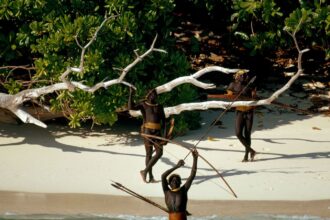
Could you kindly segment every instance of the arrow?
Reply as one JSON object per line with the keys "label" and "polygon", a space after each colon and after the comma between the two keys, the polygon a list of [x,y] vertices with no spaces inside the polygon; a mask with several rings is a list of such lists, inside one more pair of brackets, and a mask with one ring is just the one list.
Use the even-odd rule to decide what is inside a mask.
{"label": "arrow", "polygon": [[[189,150],[190,152],[194,147],[195,149],[195,146],[188,143],[183,143],[175,141],[165,138],[158,136],[142,133],[141,132],[141,136],[149,139],[150,138],[168,142],[185,148]],[[218,175],[224,182],[230,190],[234,196],[234,197],[238,198],[234,191],[233,190],[221,174],[207,159],[202,156],[203,155],[198,154],[198,156],[210,166]]]}

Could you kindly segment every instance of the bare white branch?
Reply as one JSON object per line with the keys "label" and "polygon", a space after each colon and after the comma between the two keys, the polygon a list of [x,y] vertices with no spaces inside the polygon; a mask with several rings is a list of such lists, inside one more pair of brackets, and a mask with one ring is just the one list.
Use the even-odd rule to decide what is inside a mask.
{"label": "bare white branch", "polygon": [[0,67],[0,70],[5,69],[9,69],[13,70],[18,69],[31,70],[35,70],[35,67],[26,65],[23,65],[19,66],[6,66]]}
{"label": "bare white branch", "polygon": [[120,81],[122,81],[128,72],[129,71],[137,64],[140,62],[147,56],[151,53],[155,51],[157,52],[168,53],[165,50],[154,48],[156,40],[157,40],[157,35],[156,35],[153,41],[151,46],[144,54],[140,55],[139,56],[136,50],[135,53],[137,57],[134,61],[125,68],[122,71],[121,76],[117,79]]}
{"label": "bare white branch", "polygon": [[196,79],[207,73],[212,72],[220,72],[228,74],[237,72],[240,69],[230,69],[218,66],[210,66],[204,68],[189,76],[185,76],[177,78],[163,85],[157,87],[156,90],[157,94],[161,94],[162,93],[171,91],[174,88],[182,84],[189,83],[194,85],[197,87],[205,89],[211,89],[215,88],[215,85],[211,83],[204,83]]}
{"label": "bare white branch", "polygon": [[[302,54],[310,50],[308,49],[300,50],[295,34],[297,34],[298,26],[293,33],[290,33],[295,43],[296,48],[298,52],[298,68],[297,73],[293,75],[290,79],[284,86],[273,93],[269,98],[256,101],[236,101],[232,102],[224,101],[210,101],[195,103],[186,103],[171,107],[168,107],[164,109],[166,116],[174,115],[179,114],[184,111],[206,110],[209,109],[222,109],[233,108],[239,106],[254,106],[269,105],[290,87],[299,76],[303,73],[302,64]],[[218,71],[226,73],[235,73],[238,69],[233,70],[229,69],[225,69],[225,70],[221,67],[211,67],[208,69],[204,69],[190,76],[178,78],[164,85],[157,87],[156,90],[158,94],[165,92],[171,91],[171,89],[183,83],[189,82],[195,85],[197,84],[194,80],[204,73],[211,71]],[[140,111],[132,111],[128,112],[134,117],[142,116],[141,115]],[[198,85],[206,86],[201,88],[212,88],[213,84],[203,85],[202,83]],[[300,21],[299,25],[302,23]]]}
{"label": "bare white branch", "polygon": [[[84,71],[84,58],[85,52],[90,45],[96,40],[98,32],[109,18],[106,17],[100,26],[96,30],[92,38],[85,46],[81,46],[76,37],[76,43],[81,49],[80,63],[79,67],[68,67],[62,74],[60,78],[62,82],[51,85],[33,89],[28,89],[20,92],[14,95],[0,93],[0,107],[10,110],[12,112],[25,123],[32,123],[42,127],[47,127],[44,123],[32,116],[21,108],[21,105],[25,102],[56,91],[63,90],[72,90],[76,88],[92,93],[101,88],[107,88],[116,84],[123,84],[133,88],[136,88],[129,83],[123,80],[128,72],[136,65],[140,62],[153,51],[165,53],[167,52],[161,49],[154,48],[157,36],[154,39],[151,46],[146,52],[141,55],[134,51],[137,57],[134,61],[123,69],[121,71],[119,78],[98,83],[92,87],[87,86],[80,82],[70,81],[67,78],[71,72],[77,72],[79,73]],[[186,103],[171,107],[165,108],[165,113],[168,118],[170,115],[179,114],[184,111],[203,110],[215,108],[220,109],[233,108],[239,106],[252,106],[269,105],[291,86],[293,83],[303,72],[302,65],[302,54],[308,51],[308,49],[300,50],[298,43],[296,39],[295,35],[299,27],[291,34],[298,52],[298,70],[283,87],[273,93],[269,98],[256,101],[237,101],[233,102],[219,101],[210,101],[195,103]],[[215,87],[215,85],[211,83],[205,83],[197,80],[198,78],[207,73],[212,72],[221,72],[227,74],[236,73],[240,69],[230,69],[218,66],[211,66],[200,70],[189,76],[180,77],[156,88],[158,94],[171,91],[174,88],[185,83],[189,83],[204,89],[211,89]],[[132,116],[136,117],[142,114],[138,111],[129,111]]]}
{"label": "bare white branch", "polygon": [[111,80],[98,83],[92,87],[87,86],[80,82],[72,81],[68,80],[67,78],[71,72],[77,72],[79,73],[84,71],[84,57],[86,49],[96,40],[99,31],[109,19],[115,17],[113,16],[108,18],[106,17],[101,24],[96,30],[92,38],[86,45],[82,47],[79,43],[77,37],[75,38],[78,46],[82,49],[80,59],[80,63],[79,67],[69,67],[62,73],[60,77],[61,83],[57,83],[39,88],[29,89],[24,90],[14,95],[0,93],[0,107],[6,109],[10,110],[12,112],[25,123],[31,123],[43,127],[47,127],[44,123],[34,117],[20,107],[23,103],[30,100],[35,99],[43,95],[49,94],[61,90],[68,90],[72,91],[76,88],[80,89],[84,91],[93,93],[97,90],[101,88],[107,88],[113,85],[118,84],[123,84],[130,87],[136,89],[133,85],[127,82],[123,81],[124,78],[128,72],[130,70],[138,63],[142,61],[146,56],[150,55],[154,51],[158,52],[162,52],[166,53],[166,51],[159,49],[154,48],[157,37],[155,37],[149,50],[148,50],[143,54],[139,56],[130,64],[125,68],[123,70],[120,77],[116,79]]}
{"label": "bare white branch", "polygon": [[12,111],[22,122],[27,123],[35,124],[35,125],[45,128],[47,128],[47,125],[34,117],[25,111],[20,108],[15,108],[17,109],[13,109]]}
{"label": "bare white branch", "polygon": [[110,17],[105,17],[105,18],[100,25],[96,30],[93,35],[93,36],[90,40],[85,46],[81,46],[81,45],[78,40],[78,36],[76,34],[75,39],[76,43],[81,50],[80,61],[79,67],[68,67],[66,71],[60,76],[61,81],[62,81],[68,85],[69,90],[73,90],[74,88],[73,84],[68,80],[66,79],[68,75],[72,72],[77,72],[79,73],[84,71],[84,58],[86,51],[91,44],[96,40],[98,33],[107,21],[113,18],[118,17],[116,16],[112,16]]}

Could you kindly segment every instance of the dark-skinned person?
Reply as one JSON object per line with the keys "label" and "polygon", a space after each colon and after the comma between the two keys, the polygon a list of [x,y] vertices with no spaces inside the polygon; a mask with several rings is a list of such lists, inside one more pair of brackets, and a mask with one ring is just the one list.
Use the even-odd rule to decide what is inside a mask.
{"label": "dark-skinned person", "polygon": [[[146,134],[157,136],[161,136],[166,137],[166,120],[163,106],[157,103],[157,99],[158,95],[155,89],[150,90],[145,97],[146,98],[138,103],[134,103],[132,97],[134,90],[130,87],[130,93],[128,103],[128,110],[140,110],[143,118],[143,123],[141,127],[141,133]],[[140,173],[144,182],[149,183],[155,182],[154,176],[152,171],[153,167],[162,156],[163,154],[163,148],[164,142],[157,139],[150,138],[144,137],[144,142],[146,154],[145,165],[145,169],[140,171]],[[146,179],[149,174],[149,180]],[[153,154],[154,150],[156,152]]]}
{"label": "dark-skinned person", "polygon": [[165,202],[167,207],[169,211],[169,220],[186,220],[189,213],[187,212],[188,192],[196,175],[197,167],[198,152],[195,148],[192,152],[193,158],[193,163],[190,175],[187,179],[184,185],[180,186],[182,184],[180,175],[176,174],[170,175],[172,172],[181,167],[185,164],[183,160],[179,160],[176,166],[165,171],[162,175],[162,186],[165,197]]}
{"label": "dark-skinned person", "polygon": [[[250,106],[237,106],[235,112],[235,133],[240,142],[244,145],[245,149],[245,153],[242,162],[248,162],[250,157],[250,161],[254,161],[255,156],[256,152],[251,146],[251,136],[253,124],[254,114],[254,108],[256,107]],[[250,78],[247,71],[243,70],[240,70],[234,74],[234,81],[230,83],[227,89],[227,94],[230,98],[230,96],[235,97],[239,95],[238,100],[242,100],[247,101],[254,100],[256,97],[256,89],[255,85],[248,85]]]}

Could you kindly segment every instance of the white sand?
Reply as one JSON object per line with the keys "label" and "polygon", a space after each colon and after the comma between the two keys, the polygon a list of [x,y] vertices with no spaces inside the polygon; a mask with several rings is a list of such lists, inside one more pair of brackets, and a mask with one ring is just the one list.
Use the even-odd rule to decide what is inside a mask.
{"label": "white sand", "polygon": [[[259,153],[256,158],[256,162],[241,163],[245,150],[234,135],[234,112],[228,112],[222,120],[222,128],[214,127],[204,140],[198,144],[199,153],[215,166],[219,170],[239,197],[235,199],[224,183],[208,165],[200,159],[198,163],[198,172],[192,187],[189,192],[189,200],[242,201],[250,200],[257,201],[297,201],[325,200],[322,207],[315,205],[323,210],[322,216],[330,216],[330,117],[321,116],[304,116],[293,113],[267,113],[266,109],[261,109],[255,114],[254,130],[252,137],[252,147]],[[87,128],[71,129],[51,123],[47,130],[31,125],[16,125],[0,124],[0,173],[1,177],[0,186],[0,196],[0,204],[6,204],[11,207],[15,207],[15,200],[19,205],[17,194],[8,192],[97,194],[106,196],[113,195],[128,196],[110,186],[111,180],[117,181],[137,192],[148,197],[157,197],[162,201],[163,194],[160,183],[148,184],[143,183],[139,173],[144,167],[145,152],[142,140],[138,134],[139,125],[133,124],[118,125],[112,128],[103,128],[97,127],[92,130]],[[162,172],[176,164],[178,160],[184,158],[189,151],[176,145],[168,144],[165,148],[163,158],[154,166],[154,175],[158,181]],[[203,112],[204,124],[201,129],[189,132],[186,136],[175,138],[175,140],[194,144],[200,137],[204,135],[208,126],[220,113],[216,111]],[[189,175],[191,163],[191,154],[185,161],[187,166],[176,171],[184,178]],[[301,205],[299,210],[308,214],[308,207]],[[8,211],[2,206],[0,214]],[[14,199],[10,204],[6,202],[10,198]]]}

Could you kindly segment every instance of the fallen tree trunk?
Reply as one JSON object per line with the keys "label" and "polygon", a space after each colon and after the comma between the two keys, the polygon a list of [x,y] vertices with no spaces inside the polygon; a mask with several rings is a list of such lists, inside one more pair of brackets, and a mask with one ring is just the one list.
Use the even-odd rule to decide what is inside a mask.
{"label": "fallen tree trunk", "polygon": [[[296,28],[293,33],[289,33],[294,40],[295,46],[298,52],[297,64],[298,70],[290,79],[285,85],[276,91],[269,97],[261,100],[253,101],[235,101],[231,102],[225,101],[210,101],[194,103],[184,103],[176,106],[170,107],[166,107],[164,110],[167,118],[171,115],[175,115],[179,114],[184,111],[206,110],[209,109],[222,109],[233,108],[239,106],[254,106],[269,105],[275,100],[283,93],[290,88],[290,87],[303,72],[302,63],[302,57],[305,52],[310,51],[307,49],[301,50],[296,39],[296,34],[300,27],[301,21]],[[156,88],[157,93],[159,94],[166,91],[167,92],[179,85],[186,83],[191,83],[195,85],[195,77],[199,76],[207,71],[201,71],[201,73],[198,72],[190,77],[184,77],[176,79],[168,83],[163,85]],[[130,114],[134,117],[142,116],[140,111],[130,111]],[[230,71],[225,71],[220,67],[212,67],[211,69],[220,71],[226,73],[233,73]],[[208,84],[207,88],[212,88],[212,86]]]}

